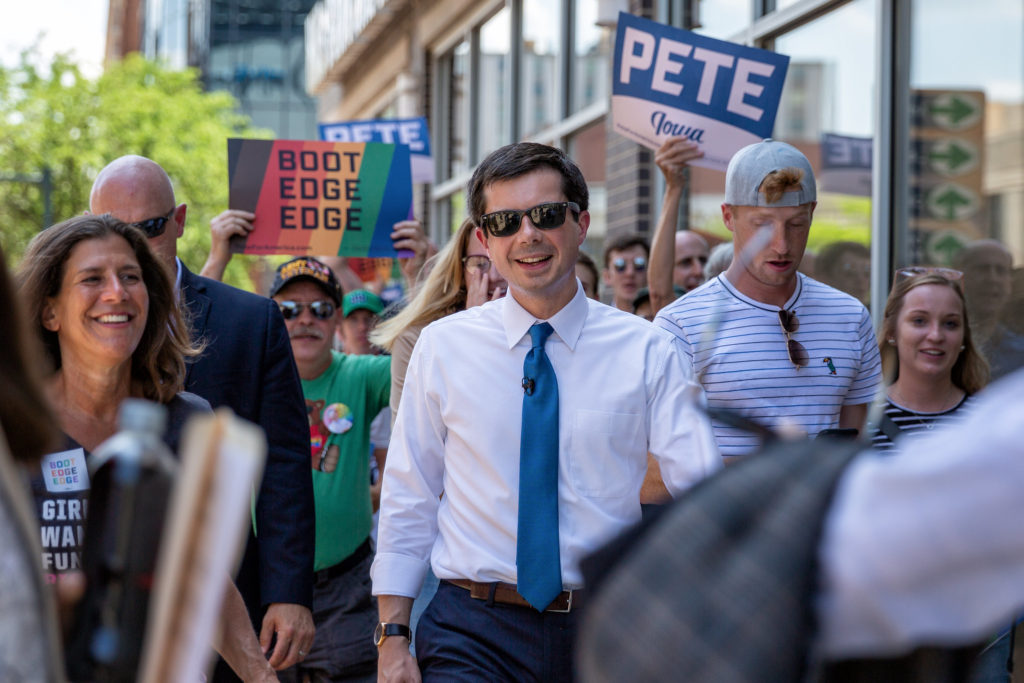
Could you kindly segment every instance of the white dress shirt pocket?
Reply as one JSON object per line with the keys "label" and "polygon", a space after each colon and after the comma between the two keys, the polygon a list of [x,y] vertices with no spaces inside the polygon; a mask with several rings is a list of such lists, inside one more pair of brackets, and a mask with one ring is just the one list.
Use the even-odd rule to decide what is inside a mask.
{"label": "white dress shirt pocket", "polygon": [[570,453],[570,470],[573,487],[580,495],[599,498],[612,498],[638,494],[638,483],[636,473],[638,463],[643,462],[646,450],[642,427],[642,415],[636,414],[579,409],[575,413],[572,429],[572,445]]}

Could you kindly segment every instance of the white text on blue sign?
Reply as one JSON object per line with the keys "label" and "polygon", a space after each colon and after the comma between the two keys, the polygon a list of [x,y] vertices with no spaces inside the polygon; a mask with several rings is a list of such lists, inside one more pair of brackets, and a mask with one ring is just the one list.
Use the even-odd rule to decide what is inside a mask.
{"label": "white text on blue sign", "polygon": [[633,97],[665,105],[670,109],[652,112],[650,122],[655,136],[672,135],[683,136],[701,142],[701,130],[680,124],[671,109],[683,110],[732,125],[762,137],[770,137],[789,59],[779,54],[718,40],[623,13],[619,15],[621,50],[616,53],[613,94]]}

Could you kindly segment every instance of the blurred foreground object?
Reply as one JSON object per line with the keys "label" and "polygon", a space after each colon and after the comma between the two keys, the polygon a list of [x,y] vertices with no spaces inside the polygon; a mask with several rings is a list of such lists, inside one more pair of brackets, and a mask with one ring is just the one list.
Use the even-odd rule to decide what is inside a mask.
{"label": "blurred foreground object", "polygon": [[126,401],[120,415],[120,431],[99,448],[94,456],[90,525],[87,531],[85,568],[91,584],[79,615],[80,626],[69,649],[69,662],[77,668],[71,678],[104,681],[145,681],[149,683],[196,680],[210,667],[212,653],[208,644],[214,641],[228,576],[235,570],[245,536],[250,500],[258,486],[267,449],[260,429],[234,417],[228,409],[192,418],[185,428],[180,468],[174,481],[176,464],[159,439],[164,413],[158,405],[142,401]]}
{"label": "blurred foreground object", "polygon": [[67,668],[72,680],[120,681],[129,682],[135,679],[144,636],[153,576],[177,466],[174,457],[162,440],[167,424],[167,410],[163,405],[139,399],[126,399],[119,408],[117,433],[98,446],[88,462],[91,485],[88,501],[89,516],[86,524],[83,554],[83,568],[87,583],[86,593],[78,608],[67,650]]}
{"label": "blurred foreground object", "polygon": [[979,393],[977,410],[961,425],[936,429],[927,437],[906,444],[898,458],[856,452],[857,442],[812,442],[778,447],[728,469],[696,487],[647,528],[602,550],[606,575],[597,588],[581,636],[578,661],[581,680],[765,681],[770,680],[849,681],[869,680],[964,681],[984,640],[1024,606],[1024,541],[1017,522],[1024,479],[1024,372],[1020,371]]}
{"label": "blurred foreground object", "polygon": [[251,502],[259,486],[266,454],[266,441],[261,429],[234,416],[229,409],[220,408],[211,416],[194,417],[186,428],[181,455],[182,468],[172,499],[157,569],[156,581],[139,679],[145,683],[172,683],[198,680],[210,667],[212,654],[208,645],[214,638],[228,576],[235,572],[246,535]]}
{"label": "blurred foreground object", "polygon": [[0,679],[5,681],[38,676],[40,680],[64,681],[63,660],[53,593],[50,586],[45,585],[40,563],[39,527],[23,475],[8,448],[6,438],[0,428],[0,543],[5,557],[0,567]]}

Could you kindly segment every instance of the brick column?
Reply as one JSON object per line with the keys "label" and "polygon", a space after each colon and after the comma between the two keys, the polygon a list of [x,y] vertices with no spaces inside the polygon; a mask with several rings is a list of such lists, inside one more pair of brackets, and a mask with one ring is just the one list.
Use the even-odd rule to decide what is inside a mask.
{"label": "brick column", "polygon": [[[607,233],[608,237],[624,232],[640,232],[651,236],[656,221],[655,208],[652,200],[653,188],[652,174],[653,164],[653,152],[613,131],[612,118],[610,114],[606,120],[606,147]],[[630,13],[647,18],[654,18],[654,0],[630,0]]]}

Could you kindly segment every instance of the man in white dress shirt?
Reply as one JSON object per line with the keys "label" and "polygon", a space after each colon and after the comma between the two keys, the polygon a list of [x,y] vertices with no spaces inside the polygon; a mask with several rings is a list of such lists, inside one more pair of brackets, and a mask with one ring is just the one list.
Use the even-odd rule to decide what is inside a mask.
{"label": "man in white dress shirt", "polygon": [[[721,466],[709,424],[698,409],[703,393],[695,384],[672,335],[630,315],[586,298],[573,269],[589,224],[587,186],[577,166],[558,149],[534,143],[519,143],[496,150],[477,168],[469,185],[470,210],[494,266],[509,283],[508,297],[441,319],[424,330],[412,355],[389,454],[382,499],[377,554],[371,572],[382,618],[377,633],[380,681],[413,681],[424,680],[570,680],[575,626],[584,597],[579,560],[640,518],[639,492],[649,451],[659,462],[666,487],[676,495]],[[537,530],[520,530],[520,462],[535,456],[519,447],[534,438],[532,423],[522,424],[534,383],[523,363],[538,350],[531,327],[554,328],[538,352],[548,358],[558,383],[552,425],[542,416],[535,430],[552,427],[552,437],[535,450],[553,447],[552,481],[557,467],[556,566],[562,591],[552,599],[528,600],[519,593],[531,578],[518,568],[517,544]],[[415,661],[409,651],[409,609],[429,566],[442,581],[437,593],[418,624]]]}

